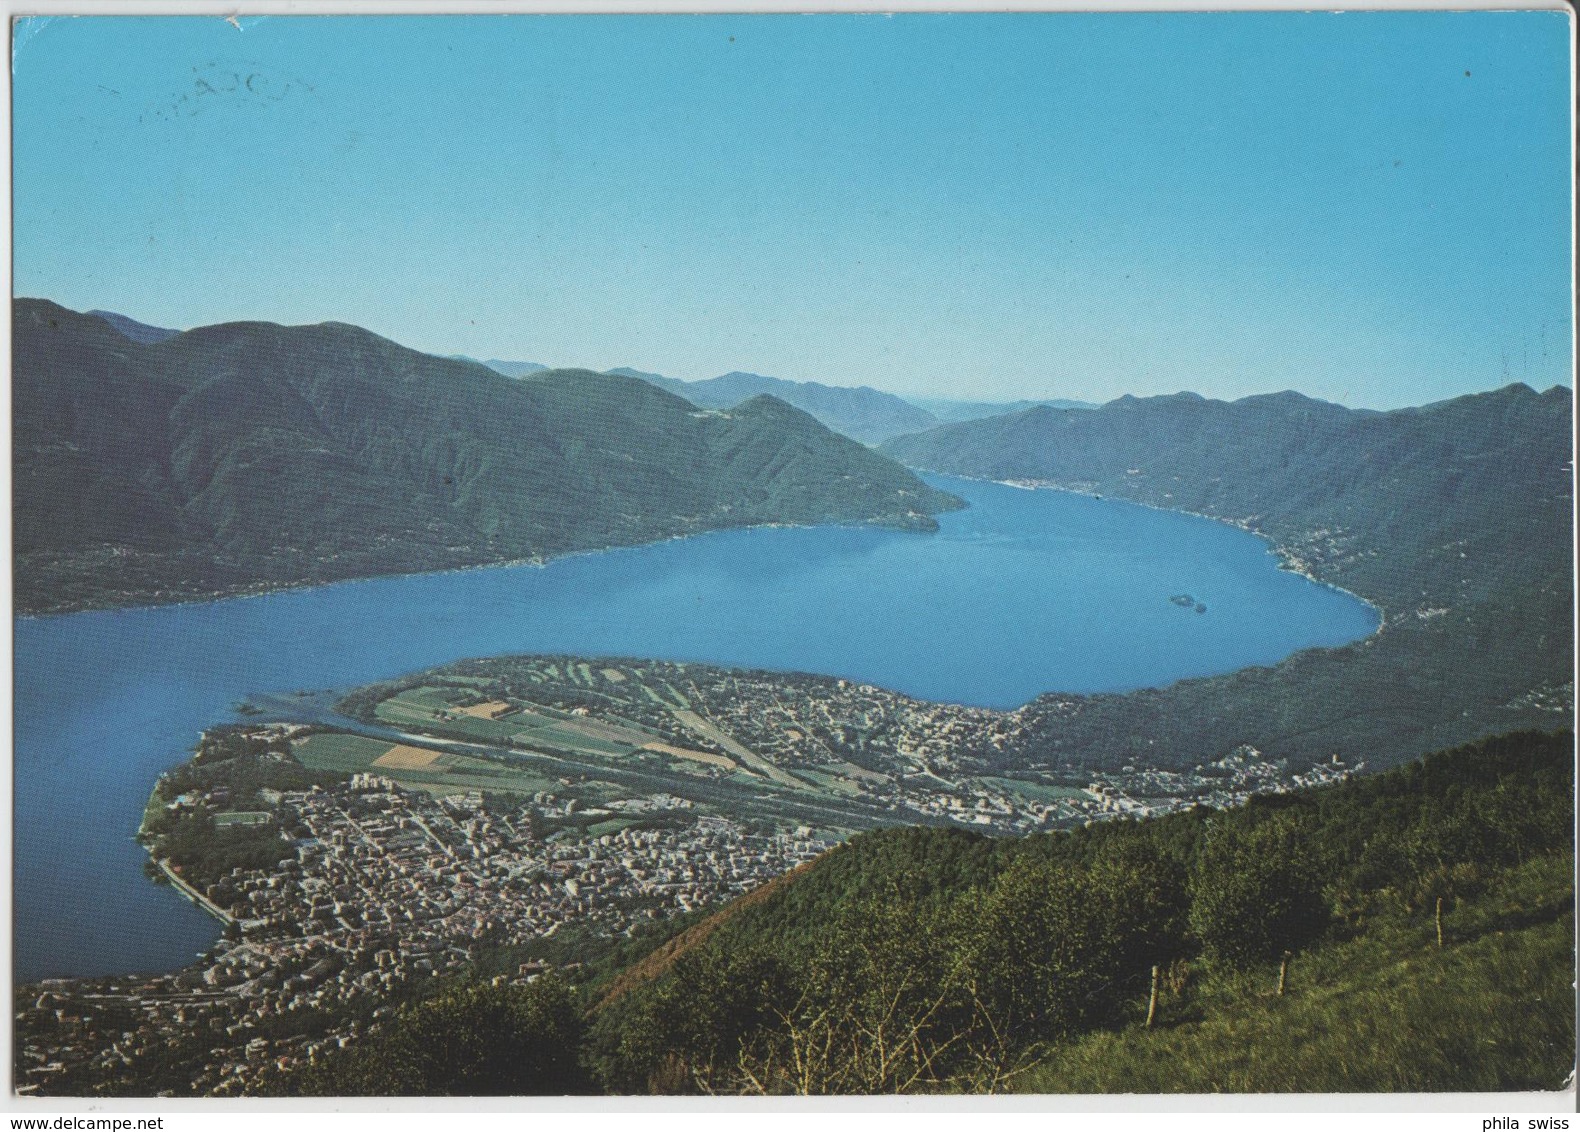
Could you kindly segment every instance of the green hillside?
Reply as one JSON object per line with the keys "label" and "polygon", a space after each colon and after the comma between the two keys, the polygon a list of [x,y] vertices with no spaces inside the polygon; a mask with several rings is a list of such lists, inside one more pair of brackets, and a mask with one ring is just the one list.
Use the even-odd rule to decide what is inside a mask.
{"label": "green hillside", "polygon": [[[601,1008],[591,1029],[592,1060],[607,1086],[619,1091],[870,1092],[1005,1089],[1057,1092],[1468,1090],[1557,1089],[1574,1065],[1572,736],[1525,733],[1453,750],[1386,774],[1290,795],[1265,797],[1242,809],[1095,826],[1076,832],[997,842],[950,830],[888,830],[857,836],[767,898],[723,913],[701,941]],[[1145,1025],[1155,966],[1159,998],[1151,1028]],[[1290,954],[1284,994],[1277,990],[1284,955]]]}
{"label": "green hillside", "polygon": [[1290,566],[1372,601],[1385,615],[1379,634],[1344,648],[1300,653],[1279,664],[1122,696],[1043,696],[1031,709],[1060,755],[1076,760],[1194,765],[1247,743],[1271,757],[1305,765],[1347,750],[1385,767],[1437,748],[1520,727],[1569,725],[1572,718],[1572,396],[1563,386],[1541,394],[1515,384],[1494,392],[1393,412],[1355,411],[1288,393],[1224,403],[1187,394],[1146,399],[1125,397],[1093,411],[1046,409],[949,426],[892,441],[882,449],[915,467],[979,477],[1027,480],[1221,518],[1268,536]]}
{"label": "green hillside", "polygon": [[918,529],[933,527],[930,514],[958,504],[893,463],[772,398],[755,398],[727,413],[707,413],[642,381],[584,371],[548,371],[513,381],[477,363],[423,355],[355,327],[332,323],[300,328],[240,322],[200,328],[149,344],[135,343],[103,321],[37,299],[14,303],[13,463],[17,607],[28,612],[163,600],[267,586],[524,559],[753,523],[875,522]]}
{"label": "green hillside", "polygon": [[1032,480],[1245,523],[1284,546],[1323,579],[1374,598],[1395,614],[1433,606],[1463,607],[1517,586],[1542,585],[1568,566],[1572,395],[1561,385],[1540,394],[1518,383],[1496,391],[1387,413],[1352,410],[1289,392],[1226,403],[1188,394],[1140,399],[1126,396],[1090,412],[1035,408],[1023,413],[946,426],[888,442],[883,449],[911,466],[976,477]]}
{"label": "green hillside", "polygon": [[1432,918],[1400,912],[1378,917],[1364,934],[1315,946],[1292,965],[1287,993],[1278,997],[1266,973],[1207,975],[1171,999],[1152,1030],[1138,1021],[1067,1044],[1011,1083],[1015,1092],[1037,1093],[1550,1091],[1560,1087],[1574,1064],[1572,857],[1560,856],[1532,861],[1501,876],[1495,891],[1466,899],[1444,914],[1445,946],[1437,948]]}

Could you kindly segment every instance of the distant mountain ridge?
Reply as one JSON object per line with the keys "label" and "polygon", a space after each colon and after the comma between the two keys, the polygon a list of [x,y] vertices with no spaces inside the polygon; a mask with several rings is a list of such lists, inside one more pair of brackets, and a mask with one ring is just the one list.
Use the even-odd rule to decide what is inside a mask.
{"label": "distant mountain ridge", "polygon": [[106,322],[126,337],[140,344],[153,344],[167,340],[182,332],[178,330],[151,326],[114,312],[99,310],[86,312]]}
{"label": "distant mountain ridge", "polygon": [[[1447,604],[1480,598],[1493,572],[1481,571],[1480,588],[1463,580],[1464,571],[1440,549],[1461,538],[1478,545],[1513,536],[1523,546],[1519,558],[1497,573],[1501,579],[1568,564],[1559,554],[1569,480],[1560,470],[1568,455],[1572,396],[1565,386],[1540,394],[1518,383],[1495,391],[1392,412],[1350,409],[1288,391],[1224,402],[1189,393],[1143,398],[1126,395],[1095,410],[1071,411],[1039,407],[1008,416],[950,425],[887,443],[883,450],[912,466],[982,478],[1031,480],[1244,522],[1288,546],[1315,529],[1345,530],[1364,524],[1371,540],[1419,551],[1435,575],[1423,596],[1418,586],[1402,593],[1392,580],[1394,564],[1336,550],[1312,559],[1326,580],[1374,593],[1388,606],[1422,596]],[[1505,557],[1509,548],[1488,544],[1486,553]],[[1534,546],[1547,552],[1533,562]]]}
{"label": "distant mountain ridge", "polygon": [[496,359],[491,359],[482,363],[507,377],[520,378],[550,370],[549,366],[535,362],[507,361]]}
{"label": "distant mountain ridge", "polygon": [[543,371],[527,382],[507,378],[480,364],[425,355],[340,322],[298,327],[249,322],[202,327],[151,344],[138,344],[101,317],[79,314],[40,299],[13,303],[13,456],[16,604],[21,612],[146,602],[272,586],[533,558],[753,523],[872,522],[928,530],[932,513],[960,505],[899,466],[772,398],[755,398],[722,415],[699,415],[690,403],[637,380],[585,371]]}
{"label": "distant mountain ridge", "polygon": [[955,423],[1021,412],[1031,408],[1042,407],[1057,409],[1091,409],[1099,407],[1096,403],[1069,399],[1025,399],[1007,402],[976,401],[933,398],[907,397],[908,400],[931,413],[941,423]]}
{"label": "distant mountain ridge", "polygon": [[1385,621],[1378,635],[1340,649],[1307,651],[1276,665],[1119,696],[1039,698],[1040,727],[1059,733],[1063,750],[1100,759],[1165,758],[1193,764],[1204,753],[1250,743],[1269,756],[1307,764],[1340,749],[1368,751],[1385,764],[1517,726],[1573,726],[1573,393],[1562,385],[1541,393],[1518,384],[1425,406],[1385,412],[1354,410],[1287,392],[1222,403],[1191,394],[1116,400],[1096,410],[1033,409],[1010,416],[950,425],[889,442],[881,449],[914,467],[987,479],[1029,481],[1225,519],[1270,537],[1288,564],[1380,606]]}
{"label": "distant mountain ridge", "polygon": [[687,381],[624,367],[607,372],[643,380],[683,397],[702,408],[728,409],[750,397],[767,393],[810,414],[830,428],[865,444],[877,444],[892,437],[929,428],[938,422],[932,414],[895,395],[863,386],[854,388],[830,386],[814,382],[797,382],[738,371],[701,381]]}

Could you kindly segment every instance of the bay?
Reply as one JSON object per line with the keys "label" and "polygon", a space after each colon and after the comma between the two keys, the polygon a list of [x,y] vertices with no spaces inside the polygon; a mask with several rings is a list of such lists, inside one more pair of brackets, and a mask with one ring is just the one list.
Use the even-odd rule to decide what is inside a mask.
{"label": "bay", "polygon": [[353,686],[466,657],[525,652],[625,655],[826,673],[881,685],[916,696],[1007,709],[1046,691],[1117,692],[1277,661],[1302,648],[1345,644],[1376,630],[1377,612],[1355,598],[1282,570],[1263,540],[1222,523],[1079,495],[928,476],[971,503],[929,535],[865,528],[756,528],[571,557],[550,563],[369,580],[205,603],[15,620],[14,972],[16,979],[160,971],[181,967],[216,938],[216,924],[169,889],[142,878],[143,851],[131,839],[156,776],[187,757],[202,728],[234,717],[233,706],[250,694]]}

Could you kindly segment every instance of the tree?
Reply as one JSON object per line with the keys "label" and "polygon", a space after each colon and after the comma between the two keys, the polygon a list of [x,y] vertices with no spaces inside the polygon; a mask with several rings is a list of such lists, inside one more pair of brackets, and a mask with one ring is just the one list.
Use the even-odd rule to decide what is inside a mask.
{"label": "tree", "polygon": [[1189,922],[1210,960],[1232,966],[1248,966],[1272,961],[1316,938],[1326,927],[1330,913],[1319,880],[1303,855],[1301,829],[1296,819],[1287,813],[1275,813],[1249,825],[1246,820],[1221,820],[1211,826],[1191,876]]}
{"label": "tree", "polygon": [[972,986],[991,1019],[1005,1030],[1008,1043],[1016,1047],[1073,1033],[1112,1018],[1130,994],[1143,989],[1149,968],[1176,958],[1184,948],[1184,877],[1178,867],[1148,847],[1137,844],[1098,858],[1090,868],[1024,858],[1005,871],[985,900],[976,927],[971,966]]}
{"label": "tree", "polygon": [[363,1043],[323,1066],[306,1081],[304,1091],[324,1095],[400,1096],[585,1094],[591,1089],[580,1064],[582,1015],[574,990],[554,976],[544,976],[524,987],[467,983],[405,1009]]}
{"label": "tree", "polygon": [[764,948],[731,949],[708,947],[677,962],[673,977],[661,991],[651,1017],[667,1056],[649,1069],[649,1086],[660,1092],[736,1092],[743,1052],[762,1047],[794,995],[790,971],[778,957]]}

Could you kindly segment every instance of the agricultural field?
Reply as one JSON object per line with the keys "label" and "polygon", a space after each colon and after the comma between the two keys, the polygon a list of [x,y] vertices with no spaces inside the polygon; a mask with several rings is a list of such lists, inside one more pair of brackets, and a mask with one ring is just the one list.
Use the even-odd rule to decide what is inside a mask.
{"label": "agricultural field", "polygon": [[800,777],[821,790],[849,797],[859,796],[861,790],[857,784],[842,776],[811,769],[803,768],[798,771]]}
{"label": "agricultural field", "polygon": [[465,755],[422,748],[362,736],[332,732],[319,732],[297,742],[292,753],[306,767],[351,773],[362,772],[379,773],[406,786],[443,794],[474,790],[526,794],[553,789],[558,781],[528,768]]}
{"label": "agricultural field", "polygon": [[443,757],[440,753],[434,750],[403,745],[398,745],[391,748],[373,762],[372,766],[381,770],[395,772],[427,769]]}
{"label": "agricultural field", "polygon": [[643,745],[641,749],[657,753],[727,769],[734,769],[737,764],[727,756],[681,747],[659,742],[651,742]]}
{"label": "agricultural field", "polygon": [[[512,776],[530,775],[536,790],[576,797],[583,806],[597,808],[605,795],[587,785],[590,778],[614,777],[625,794],[675,790],[710,811],[762,820],[861,828],[896,822],[955,823],[1013,832],[1084,820],[1102,804],[1076,788],[970,774],[939,732],[970,736],[1011,727],[996,715],[906,699],[880,689],[828,678],[622,658],[521,656],[460,663],[358,691],[337,704],[339,715],[397,731],[382,750],[361,752],[357,770],[369,765],[423,790],[518,790]],[[390,747],[403,742],[429,747],[442,755],[390,754]]]}
{"label": "agricultural field", "polygon": [[293,743],[293,753],[298,760],[309,768],[350,773],[355,773],[369,770],[375,760],[389,751],[392,745],[388,742],[344,733],[320,732]]}
{"label": "agricultural field", "polygon": [[531,768],[455,754],[442,754],[426,768],[384,772],[387,776],[403,785],[438,795],[469,791],[526,795],[558,789],[558,779],[533,772]]}
{"label": "agricultural field", "polygon": [[213,819],[216,827],[265,825],[270,821],[273,816],[267,811],[235,811],[215,814]]}
{"label": "agricultural field", "polygon": [[[372,720],[405,730],[545,754],[604,760],[629,760],[656,770],[687,762],[714,776],[737,770],[742,761],[754,762],[752,782],[765,777],[785,785],[803,785],[738,745],[693,713],[674,706],[687,701],[666,681],[658,681],[659,692],[644,684],[641,672],[577,662],[541,665],[527,678],[547,691],[565,689],[577,700],[591,696],[598,705],[597,715],[584,706],[563,706],[514,696],[486,698],[474,679],[464,686],[427,684],[404,688],[372,705]],[[618,715],[608,709],[634,706],[660,709],[653,719],[630,719],[641,710]]]}

